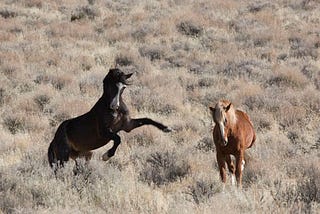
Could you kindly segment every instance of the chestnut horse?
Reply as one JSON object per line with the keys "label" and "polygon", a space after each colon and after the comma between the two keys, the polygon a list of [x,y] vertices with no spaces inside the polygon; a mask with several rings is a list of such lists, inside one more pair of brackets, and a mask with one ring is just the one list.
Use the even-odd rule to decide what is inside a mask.
{"label": "chestnut horse", "polygon": [[65,162],[71,158],[75,160],[79,157],[84,157],[88,160],[90,160],[92,155],[91,151],[105,145],[111,140],[114,142],[113,147],[103,154],[102,158],[105,162],[114,155],[117,148],[121,142],[120,136],[117,133],[121,130],[128,132],[138,127],[145,125],[152,125],[165,132],[172,131],[166,126],[148,118],[131,119],[127,107],[123,101],[121,95],[128,84],[127,80],[131,77],[132,73],[128,74],[124,74],[121,70],[116,68],[117,69],[110,69],[103,82],[103,94],[101,97],[89,112],[75,118],[67,120],[61,123],[56,132],[54,138],[49,147],[48,152],[48,158],[51,167],[58,166],[63,166]]}
{"label": "chestnut horse", "polygon": [[[245,162],[244,157],[245,150],[251,147],[254,143],[256,139],[256,135],[254,130],[253,125],[249,117],[246,113],[239,110],[235,109],[233,105],[230,101],[226,100],[220,100],[214,107],[209,106],[215,125],[213,129],[213,137],[216,148],[216,156],[220,173],[221,179],[224,184],[226,183],[226,164],[229,170],[232,175],[232,182],[234,185],[234,176],[236,176],[236,180],[239,188],[243,187],[242,186],[242,171],[243,171]],[[232,154],[235,158],[235,167],[231,157]]]}

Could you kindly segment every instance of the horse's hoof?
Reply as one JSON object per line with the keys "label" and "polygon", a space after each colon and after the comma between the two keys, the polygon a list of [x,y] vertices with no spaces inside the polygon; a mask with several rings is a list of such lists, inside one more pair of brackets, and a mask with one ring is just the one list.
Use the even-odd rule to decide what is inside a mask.
{"label": "horse's hoof", "polygon": [[110,158],[107,153],[103,155],[102,158],[103,161],[108,161]]}
{"label": "horse's hoof", "polygon": [[171,128],[167,127],[164,129],[163,128],[163,132],[164,132],[168,133],[173,131]]}

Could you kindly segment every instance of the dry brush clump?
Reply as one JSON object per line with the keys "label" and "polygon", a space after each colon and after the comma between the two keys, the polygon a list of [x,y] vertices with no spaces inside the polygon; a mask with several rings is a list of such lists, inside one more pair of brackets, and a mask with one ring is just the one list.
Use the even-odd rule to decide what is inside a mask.
{"label": "dry brush clump", "polygon": [[150,184],[154,184],[158,186],[177,181],[182,179],[189,174],[190,168],[188,164],[184,159],[180,160],[175,153],[169,152],[168,151],[164,153],[157,152],[149,156],[146,160],[146,165],[140,174],[140,179]]}
{"label": "dry brush clump", "polygon": [[196,181],[194,185],[190,186],[189,187],[188,191],[185,193],[191,195],[196,204],[208,202],[208,199],[212,197],[216,194],[222,191],[220,185],[214,182],[202,181]]}
{"label": "dry brush clump", "polygon": [[[320,209],[318,169],[320,143],[320,84],[319,51],[320,5],[315,1],[289,1],[265,2],[249,0],[239,2],[234,0],[196,1],[131,1],[73,0],[65,2],[31,0],[33,1],[1,1],[0,7],[0,152],[0,211],[6,213],[86,212],[174,213],[178,213],[247,212],[285,213],[290,212],[318,213]],[[46,154],[48,146],[59,124],[66,119],[80,115],[88,111],[102,94],[102,81],[109,68],[117,66],[127,72],[134,72],[132,83],[122,94],[133,117],[148,116],[163,122],[173,128],[173,133],[165,134],[151,127],[145,127],[129,133],[120,133],[122,140],[116,155],[108,162],[101,162],[101,156],[113,143],[95,151],[92,161],[87,165],[82,159],[77,169],[72,160],[55,176],[48,166]],[[224,191],[220,182],[211,131],[212,125],[208,106],[223,98],[229,99],[240,109],[246,111],[252,120],[257,133],[257,142],[248,152],[248,157],[243,176],[243,191],[234,190],[228,182]],[[229,202],[228,207],[224,206],[224,200]]]}

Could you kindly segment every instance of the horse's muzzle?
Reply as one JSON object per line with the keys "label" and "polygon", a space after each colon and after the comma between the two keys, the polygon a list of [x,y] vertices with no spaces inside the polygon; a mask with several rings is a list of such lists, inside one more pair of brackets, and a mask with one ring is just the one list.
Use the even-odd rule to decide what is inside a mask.
{"label": "horse's muzzle", "polygon": [[120,106],[118,105],[110,105],[110,109],[114,110],[118,110]]}
{"label": "horse's muzzle", "polygon": [[222,146],[227,146],[228,142],[229,141],[223,140],[222,142]]}

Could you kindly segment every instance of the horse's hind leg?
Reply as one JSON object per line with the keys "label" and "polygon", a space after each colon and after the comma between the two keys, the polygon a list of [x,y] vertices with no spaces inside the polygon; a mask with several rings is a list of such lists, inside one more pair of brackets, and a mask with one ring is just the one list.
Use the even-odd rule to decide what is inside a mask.
{"label": "horse's hind leg", "polygon": [[[76,152],[72,153],[75,155],[71,158],[75,160],[75,168],[73,170],[74,175],[78,175],[80,173],[87,171],[88,164],[92,157],[92,153],[93,154],[91,151],[87,151],[85,152]],[[85,165],[82,165],[80,162],[79,164],[78,158],[82,158],[84,157],[85,159]]]}
{"label": "horse's hind leg", "polygon": [[60,142],[57,147],[57,160],[60,166],[63,167],[65,162],[67,162],[69,159],[71,151],[70,147],[64,142]]}
{"label": "horse's hind leg", "polygon": [[140,118],[136,119],[128,119],[123,128],[124,131],[129,132],[134,129],[140,127],[144,125],[152,125],[156,127],[164,132],[170,132],[171,130],[170,128],[160,123],[148,118]]}
{"label": "horse's hind leg", "polygon": [[89,151],[87,152],[86,152],[82,155],[84,156],[87,163],[91,160],[93,153],[94,152]]}
{"label": "horse's hind leg", "polygon": [[107,151],[107,152],[103,154],[102,159],[105,161],[109,160],[112,156],[114,156],[116,150],[120,144],[121,143],[121,139],[119,135],[115,134],[113,134],[112,139],[114,142],[113,147]]}

